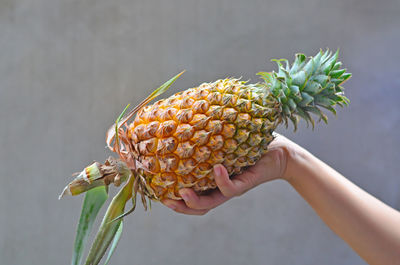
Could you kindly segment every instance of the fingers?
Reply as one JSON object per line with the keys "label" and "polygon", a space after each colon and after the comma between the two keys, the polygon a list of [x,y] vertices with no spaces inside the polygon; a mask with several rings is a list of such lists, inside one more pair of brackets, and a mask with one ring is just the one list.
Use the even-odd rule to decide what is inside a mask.
{"label": "fingers", "polygon": [[224,196],[220,191],[216,190],[207,195],[198,196],[192,189],[183,189],[179,191],[181,196],[184,200],[186,204],[189,208],[203,210],[209,210],[214,208],[218,206],[228,200],[229,198]]}
{"label": "fingers", "polygon": [[225,167],[221,165],[215,165],[214,168],[214,175],[215,181],[219,189],[224,196],[229,198],[235,196],[237,192],[237,188],[234,183],[230,180],[229,175]]}
{"label": "fingers", "polygon": [[229,175],[225,167],[221,165],[216,165],[214,168],[214,177],[219,189],[214,191],[207,195],[198,195],[191,189],[181,189],[179,192],[184,201],[185,202],[178,202],[174,201],[173,206],[175,206],[174,210],[182,213],[191,214],[203,214],[212,209],[222,204],[234,196],[239,196],[254,186],[254,174],[251,172],[247,172],[237,176],[232,181],[229,177]]}
{"label": "fingers", "polygon": [[241,195],[248,190],[256,185],[255,180],[256,177],[253,172],[247,171],[241,174],[236,176],[232,179],[229,178],[229,175],[226,169],[223,165],[214,165],[214,173],[215,181],[218,187],[221,192],[225,197],[230,198]]}
{"label": "fingers", "polygon": [[162,201],[162,203],[171,209],[179,213],[190,215],[202,215],[206,214],[209,210],[207,209],[194,209],[189,207],[184,203],[186,202],[181,201],[166,199]]}
{"label": "fingers", "polygon": [[180,213],[192,215],[203,215],[212,209],[222,204],[233,197],[241,195],[251,189],[264,182],[277,178],[277,170],[276,161],[278,150],[272,150],[263,157],[259,163],[254,166],[249,168],[245,172],[230,179],[227,169],[222,165],[214,165],[214,178],[217,185],[218,189],[207,195],[198,195],[191,189],[186,188],[179,191],[180,194],[184,201],[168,200],[163,201],[164,204],[175,211]]}
{"label": "fingers", "polygon": [[179,191],[184,201],[168,200],[161,201],[163,204],[177,212],[185,214],[196,215],[203,215],[212,209],[223,203],[230,198],[223,196],[221,192],[217,190],[208,195],[199,196],[191,189],[183,189]]}

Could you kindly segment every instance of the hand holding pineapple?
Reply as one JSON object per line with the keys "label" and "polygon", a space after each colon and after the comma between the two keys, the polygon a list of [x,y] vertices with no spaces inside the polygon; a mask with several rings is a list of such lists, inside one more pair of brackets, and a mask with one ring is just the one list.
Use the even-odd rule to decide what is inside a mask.
{"label": "hand holding pineapple", "polygon": [[190,189],[181,190],[180,193],[184,201],[164,200],[164,204],[180,213],[195,215],[202,215],[235,196],[240,195],[264,182],[276,179],[284,179],[303,197],[330,228],[347,243],[369,264],[400,264],[400,212],[383,203],[354,184],[304,149],[283,136],[278,136],[269,146],[269,151],[253,166],[249,168],[241,174],[230,179],[227,170],[221,165],[214,166],[214,177],[219,189],[207,195],[198,195]]}
{"label": "hand holding pineapple", "polygon": [[230,178],[228,172],[224,166],[220,164],[214,166],[214,170],[213,175],[218,188],[206,195],[199,195],[191,189],[181,189],[180,194],[184,201],[179,201],[167,199],[161,201],[168,207],[180,213],[195,215],[202,215],[232,198],[238,196],[259,185],[266,182],[277,179],[288,179],[287,172],[287,165],[290,161],[291,154],[295,153],[300,147],[285,137],[277,134],[277,137],[270,143],[268,151],[255,165],[246,169],[243,173]]}

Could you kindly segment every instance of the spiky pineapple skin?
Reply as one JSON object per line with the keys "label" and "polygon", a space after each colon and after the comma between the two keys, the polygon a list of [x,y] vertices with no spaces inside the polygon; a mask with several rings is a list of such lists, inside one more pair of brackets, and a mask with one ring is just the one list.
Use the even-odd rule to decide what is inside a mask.
{"label": "spiky pineapple skin", "polygon": [[128,135],[134,148],[134,156],[141,166],[139,172],[145,179],[153,199],[160,200],[167,198],[172,199],[180,199],[179,190],[186,187],[193,188],[197,193],[216,187],[212,171],[214,164],[223,164],[231,175],[241,172],[245,167],[253,165],[261,156],[267,152],[267,146],[273,139],[272,133],[279,122],[279,106],[276,101],[267,97],[265,88],[253,84],[249,85],[237,79],[230,78],[216,81],[212,83],[204,83],[198,87],[189,89],[145,107],[138,113],[135,119],[128,127]]}

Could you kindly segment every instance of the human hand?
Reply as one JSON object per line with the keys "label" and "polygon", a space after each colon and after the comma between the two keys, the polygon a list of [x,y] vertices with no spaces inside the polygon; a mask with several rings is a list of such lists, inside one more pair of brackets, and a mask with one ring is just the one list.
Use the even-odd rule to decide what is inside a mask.
{"label": "human hand", "polygon": [[268,151],[255,165],[248,168],[241,174],[237,175],[230,179],[227,171],[224,166],[219,164],[214,166],[214,176],[218,189],[214,190],[210,193],[206,195],[197,195],[192,189],[186,188],[180,190],[179,192],[184,201],[180,201],[167,199],[161,202],[176,212],[192,215],[203,215],[212,209],[222,204],[235,196],[239,196],[251,189],[265,182],[281,178],[286,179],[286,170],[290,155],[299,147],[297,145],[281,135],[277,135],[277,137],[270,143]]}

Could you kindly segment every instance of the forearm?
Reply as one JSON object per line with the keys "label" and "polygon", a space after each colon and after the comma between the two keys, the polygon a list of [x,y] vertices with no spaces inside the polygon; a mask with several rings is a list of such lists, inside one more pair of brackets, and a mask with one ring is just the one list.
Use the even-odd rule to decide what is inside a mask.
{"label": "forearm", "polygon": [[291,160],[288,164],[287,169],[287,180],[311,206],[328,226],[338,235],[350,245],[358,254],[370,264],[400,264],[400,213],[377,199],[361,189],[305,150],[291,154]]}

